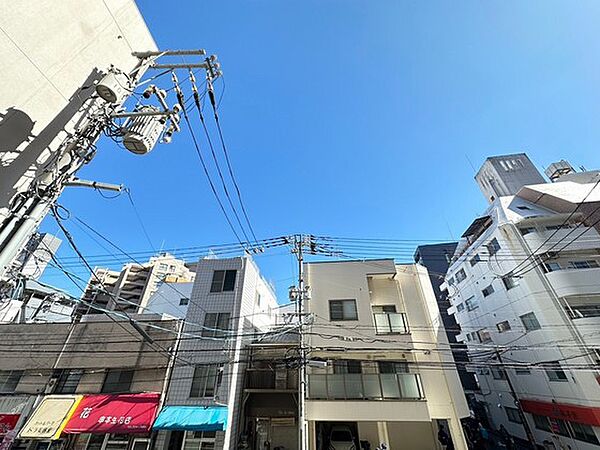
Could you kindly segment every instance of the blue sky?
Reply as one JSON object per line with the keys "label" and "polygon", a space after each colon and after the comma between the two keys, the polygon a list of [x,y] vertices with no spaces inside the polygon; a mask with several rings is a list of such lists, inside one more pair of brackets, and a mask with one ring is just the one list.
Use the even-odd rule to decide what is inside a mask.
{"label": "blue sky", "polygon": [[[473,179],[474,171],[488,155],[525,151],[540,168],[564,157],[575,166],[600,167],[600,127],[600,42],[597,38],[600,9],[599,2],[509,1],[420,2],[416,1],[280,0],[199,2],[195,1],[159,2],[144,0],[137,2],[160,49],[203,48],[219,56],[226,79],[220,114],[231,157],[250,217],[259,238],[302,232],[339,236],[431,240],[456,238],[486,205]],[[147,156],[132,155],[103,138],[96,159],[81,172],[82,177],[128,185],[156,249],[235,242],[208,187],[186,129],[168,145],[159,145]],[[93,191],[69,189],[59,201],[127,251],[151,250],[126,196],[108,201]],[[266,277],[277,283],[279,294],[293,281],[290,257],[280,250],[256,258]],[[87,256],[107,252],[69,221],[65,222]],[[58,273],[49,269],[45,281],[72,288]],[[42,230],[56,232],[56,225],[47,218]],[[73,256],[65,242],[58,257]],[[77,270],[82,277],[88,277],[83,268]]]}

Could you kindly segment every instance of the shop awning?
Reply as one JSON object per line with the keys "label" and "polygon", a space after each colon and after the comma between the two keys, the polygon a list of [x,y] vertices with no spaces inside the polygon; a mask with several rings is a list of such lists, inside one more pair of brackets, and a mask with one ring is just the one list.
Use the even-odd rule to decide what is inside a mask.
{"label": "shop awning", "polygon": [[157,412],[160,394],[156,393],[141,393],[139,394],[124,394],[90,395],[83,398],[63,430],[64,433],[74,434],[85,433],[117,433],[122,434],[145,433],[149,432]]}
{"label": "shop awning", "polygon": [[71,416],[74,412],[82,398],[80,395],[45,396],[27,421],[19,434],[19,439],[58,439],[64,427]]}
{"label": "shop awning", "polygon": [[200,431],[222,431],[226,429],[228,412],[227,407],[217,406],[210,406],[206,407],[200,406],[165,406],[161,411],[156,420],[153,427],[154,430],[177,430]]}

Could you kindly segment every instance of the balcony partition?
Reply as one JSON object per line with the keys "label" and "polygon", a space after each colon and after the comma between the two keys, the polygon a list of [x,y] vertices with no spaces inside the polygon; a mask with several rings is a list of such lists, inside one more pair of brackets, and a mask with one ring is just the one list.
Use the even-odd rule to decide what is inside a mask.
{"label": "balcony partition", "polygon": [[394,373],[392,374],[310,374],[308,382],[309,399],[342,400],[418,400],[424,399],[424,395],[419,374],[404,373],[400,374]]}

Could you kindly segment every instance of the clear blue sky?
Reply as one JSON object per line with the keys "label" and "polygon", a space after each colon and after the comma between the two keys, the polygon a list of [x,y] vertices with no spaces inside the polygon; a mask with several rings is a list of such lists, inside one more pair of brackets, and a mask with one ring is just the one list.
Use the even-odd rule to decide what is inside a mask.
{"label": "clear blue sky", "polygon": [[[344,236],[408,239],[453,239],[487,206],[473,179],[474,171],[468,160],[477,168],[488,155],[525,151],[540,168],[564,157],[577,167],[600,168],[600,41],[598,37],[600,2],[515,1],[455,2],[320,0],[202,1],[160,2],[145,0],[137,2],[160,49],[203,48],[219,56],[225,75],[226,88],[220,111],[229,149],[252,222],[259,238],[299,232]],[[80,176],[129,186],[155,247],[181,247],[234,241],[205,180],[186,130],[170,144],[158,146],[147,157],[134,156],[102,139],[96,159]],[[128,251],[150,249],[126,196],[108,201],[92,191],[69,189],[59,201]],[[279,251],[256,258],[266,277],[276,282],[280,294],[291,282],[290,258]],[[68,225],[86,255],[107,253],[69,221]],[[70,284],[50,269],[44,280],[66,287]],[[53,221],[47,218],[42,229],[55,233]],[[59,257],[73,255],[64,242]],[[86,279],[85,270],[76,269]]]}

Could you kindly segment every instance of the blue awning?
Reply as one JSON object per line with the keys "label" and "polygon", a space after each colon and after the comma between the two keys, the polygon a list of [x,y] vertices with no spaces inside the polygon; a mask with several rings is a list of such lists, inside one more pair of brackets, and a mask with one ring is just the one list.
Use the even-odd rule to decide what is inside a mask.
{"label": "blue awning", "polygon": [[153,425],[153,430],[177,430],[200,431],[222,431],[227,428],[228,407],[214,406],[205,407],[201,406],[165,406],[160,412]]}

